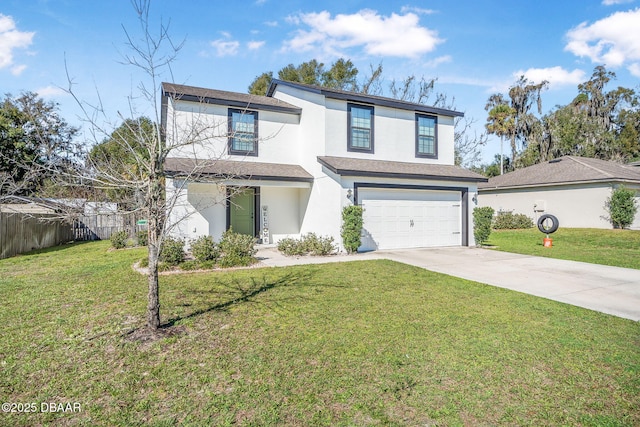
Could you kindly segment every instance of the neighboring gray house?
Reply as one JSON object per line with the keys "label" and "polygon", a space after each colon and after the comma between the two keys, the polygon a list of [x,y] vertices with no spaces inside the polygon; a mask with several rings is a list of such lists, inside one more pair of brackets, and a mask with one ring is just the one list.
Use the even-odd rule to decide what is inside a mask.
{"label": "neighboring gray house", "polygon": [[[478,184],[479,206],[490,206],[497,211],[502,210],[525,214],[535,220],[541,215],[546,213],[555,215],[558,219],[561,227],[578,228],[612,228],[605,205],[613,189],[621,185],[636,190],[636,201],[640,206],[640,168],[597,159],[572,156],[567,156],[538,164],[489,179],[487,183]],[[640,214],[637,214],[631,229],[640,229]]]}

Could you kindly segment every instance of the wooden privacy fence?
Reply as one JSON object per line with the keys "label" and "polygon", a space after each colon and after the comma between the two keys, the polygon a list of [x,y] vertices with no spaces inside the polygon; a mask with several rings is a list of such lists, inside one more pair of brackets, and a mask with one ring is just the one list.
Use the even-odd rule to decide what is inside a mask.
{"label": "wooden privacy fence", "polygon": [[133,237],[138,229],[136,222],[138,218],[133,214],[123,214],[121,213],[107,214],[101,214],[82,216],[75,221],[73,226],[74,234],[74,239],[78,241],[104,240],[109,239],[114,232],[125,230],[129,236]]}
{"label": "wooden privacy fence", "polygon": [[70,224],[57,218],[56,214],[32,214],[0,212],[0,259],[7,258],[22,253],[37,249],[41,249],[72,241],[88,241],[109,239],[114,232],[124,230],[129,236],[134,237],[139,228],[137,224],[137,216],[133,214],[101,214],[82,216]]}
{"label": "wooden privacy fence", "polygon": [[55,219],[55,215],[45,214],[31,215],[19,213],[12,213],[0,212],[0,259],[7,258],[22,253],[37,249],[46,248],[74,240],[74,231],[71,225],[62,221]]}

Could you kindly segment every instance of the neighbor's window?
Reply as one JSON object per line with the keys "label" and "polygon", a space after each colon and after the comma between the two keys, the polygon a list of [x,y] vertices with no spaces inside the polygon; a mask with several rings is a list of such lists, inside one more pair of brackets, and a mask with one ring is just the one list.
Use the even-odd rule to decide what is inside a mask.
{"label": "neighbor's window", "polygon": [[373,107],[353,104],[348,104],[348,151],[358,151],[373,152],[373,123],[374,111]]}
{"label": "neighbor's window", "polygon": [[254,111],[248,111],[229,109],[229,154],[251,155],[256,156],[258,155],[257,143],[258,139],[258,113]]}
{"label": "neighbor's window", "polygon": [[416,115],[416,157],[430,157],[434,158],[437,157],[437,134],[436,130],[437,122],[437,117],[433,116],[420,115]]}

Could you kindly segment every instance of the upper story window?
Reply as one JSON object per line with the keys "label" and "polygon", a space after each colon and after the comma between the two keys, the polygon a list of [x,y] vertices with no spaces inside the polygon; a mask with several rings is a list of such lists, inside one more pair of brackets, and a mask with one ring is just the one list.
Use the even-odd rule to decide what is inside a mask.
{"label": "upper story window", "polygon": [[348,104],[348,151],[356,151],[369,152],[373,153],[374,149],[374,120],[374,108],[371,106]]}
{"label": "upper story window", "polygon": [[416,116],[416,157],[437,158],[437,117],[418,114]]}
{"label": "upper story window", "polygon": [[232,109],[229,109],[229,136],[228,138],[229,154],[233,154],[258,156],[258,112]]}

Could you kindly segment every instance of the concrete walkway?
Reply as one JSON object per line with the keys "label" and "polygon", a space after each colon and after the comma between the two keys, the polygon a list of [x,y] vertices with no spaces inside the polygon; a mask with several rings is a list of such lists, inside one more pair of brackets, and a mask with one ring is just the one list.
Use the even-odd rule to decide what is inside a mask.
{"label": "concrete walkway", "polygon": [[458,247],[452,248],[434,248],[380,251],[351,255],[338,255],[327,257],[286,257],[272,247],[259,248],[257,255],[263,265],[272,266],[287,266],[301,264],[336,262],[375,259],[388,259],[449,275],[521,292],[633,320],[640,321],[640,270],[530,256],[477,248]]}

